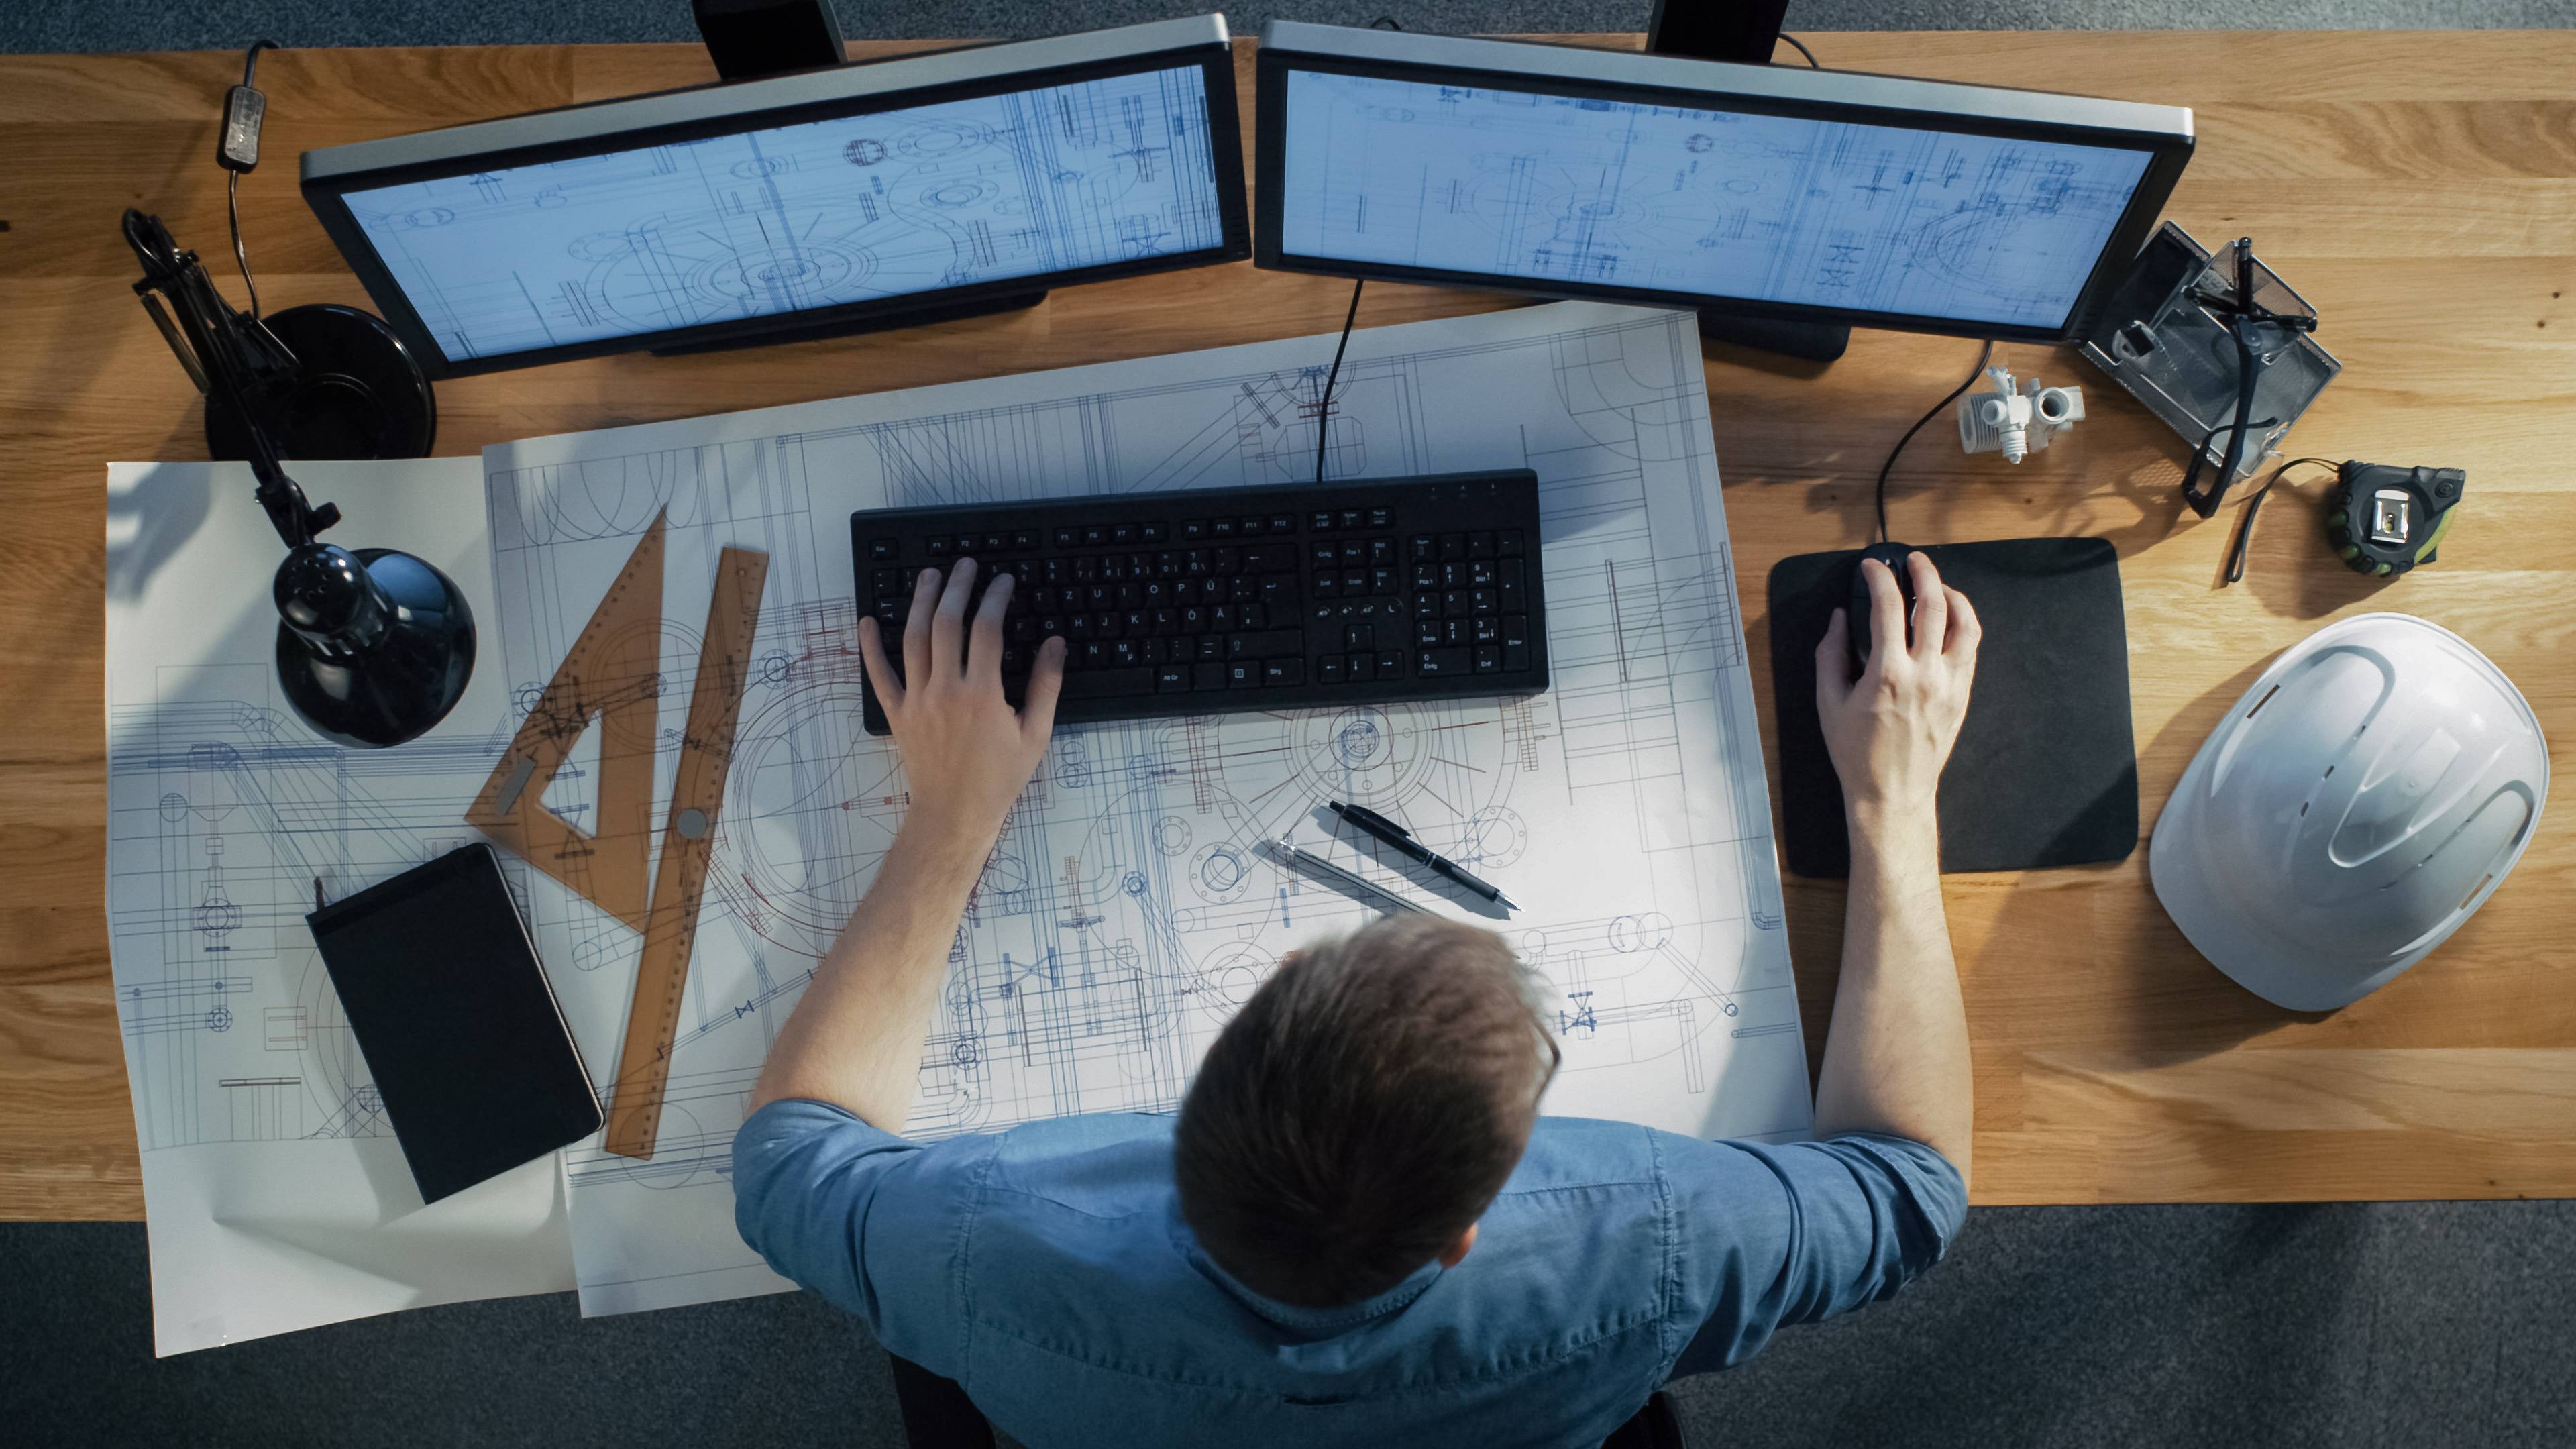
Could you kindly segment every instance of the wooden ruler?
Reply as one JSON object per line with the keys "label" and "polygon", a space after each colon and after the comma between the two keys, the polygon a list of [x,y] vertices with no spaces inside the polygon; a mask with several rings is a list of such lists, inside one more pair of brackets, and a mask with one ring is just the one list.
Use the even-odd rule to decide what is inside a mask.
{"label": "wooden ruler", "polygon": [[[647,928],[652,793],[659,671],[665,516],[657,514],[554,674],[466,814],[466,821],[640,933]],[[543,794],[594,717],[602,729],[595,829],[584,832],[542,805]]]}
{"label": "wooden ruler", "polygon": [[649,1160],[655,1149],[703,893],[710,867],[766,576],[766,554],[728,546],[721,553],[694,683],[674,789],[654,879],[644,943],[604,1144],[613,1153]]}

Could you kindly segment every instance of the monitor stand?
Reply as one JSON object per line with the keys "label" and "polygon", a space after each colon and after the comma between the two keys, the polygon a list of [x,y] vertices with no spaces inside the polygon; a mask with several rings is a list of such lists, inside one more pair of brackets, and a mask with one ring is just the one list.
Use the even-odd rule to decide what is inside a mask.
{"label": "monitor stand", "polygon": [[[1655,1],[1644,48],[1650,53],[1750,64],[1771,64],[1789,0],[1739,0],[1726,4]],[[1839,358],[1847,348],[1851,328],[1847,325],[1746,316],[1712,308],[1697,312],[1702,337],[1825,364]]]}
{"label": "monitor stand", "polygon": [[[827,0],[692,0],[692,10],[721,80],[728,83],[850,64],[837,19]],[[741,336],[649,349],[653,357],[680,356],[864,334],[1028,308],[1046,299],[1043,288],[968,301],[942,303],[854,320],[823,321],[761,328]]]}
{"label": "monitor stand", "polygon": [[1046,289],[974,300],[933,305],[857,319],[765,328],[749,335],[652,348],[649,355],[660,357],[682,356],[819,340],[927,325],[1032,307],[1048,296]]}

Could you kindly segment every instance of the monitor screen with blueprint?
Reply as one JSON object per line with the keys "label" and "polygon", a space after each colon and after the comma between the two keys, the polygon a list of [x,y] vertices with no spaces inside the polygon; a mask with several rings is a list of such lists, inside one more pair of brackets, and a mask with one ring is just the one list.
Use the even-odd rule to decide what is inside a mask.
{"label": "monitor screen with blueprint", "polygon": [[2195,145],[2191,112],[2182,108],[1984,85],[1782,65],[1746,65],[1588,46],[1431,35],[1275,21],[1264,27],[1257,63],[1255,263],[1263,268],[1651,304],[1753,318],[1891,328],[2006,340],[2064,341],[2091,325],[2151,229]]}
{"label": "monitor screen with blueprint", "polygon": [[1027,302],[1050,288],[1228,260],[1250,251],[1230,53],[1220,17],[1206,16],[1037,41],[980,46],[582,105],[305,153],[303,192],[392,325],[435,378],[646,347],[681,349],[920,320]]}

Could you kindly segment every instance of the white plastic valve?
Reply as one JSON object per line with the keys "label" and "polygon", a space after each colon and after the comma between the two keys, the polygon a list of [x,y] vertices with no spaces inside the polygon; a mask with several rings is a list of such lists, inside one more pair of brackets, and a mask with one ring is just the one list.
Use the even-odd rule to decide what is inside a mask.
{"label": "white plastic valve", "polygon": [[2008,463],[2018,464],[2029,453],[2044,450],[2057,434],[2086,416],[2081,389],[2076,386],[2044,387],[2034,379],[2018,389],[2010,370],[1998,365],[1986,370],[1996,389],[1964,397],[1957,407],[1961,444],[1967,453],[2001,452]]}

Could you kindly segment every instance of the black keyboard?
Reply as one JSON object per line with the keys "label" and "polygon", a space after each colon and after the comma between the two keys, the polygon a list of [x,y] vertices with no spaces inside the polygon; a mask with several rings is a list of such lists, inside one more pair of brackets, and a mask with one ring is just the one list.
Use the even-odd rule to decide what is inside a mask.
{"label": "black keyboard", "polygon": [[[1057,720],[1080,721],[1532,693],[1548,685],[1536,477],[1528,469],[1505,471],[854,512],[851,519],[857,598],[882,624],[892,662],[920,571],[972,557],[980,568],[975,592],[999,572],[1016,579],[1006,618],[1002,674],[1008,699],[1019,704],[1039,644],[1061,634],[1070,646]],[[865,698],[866,729],[889,732],[874,692]]]}

